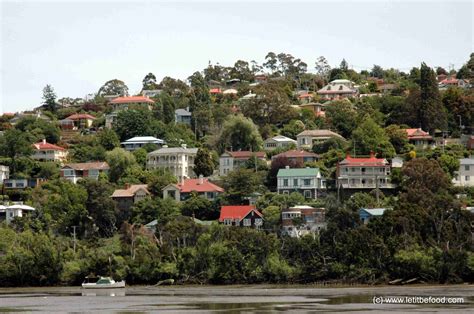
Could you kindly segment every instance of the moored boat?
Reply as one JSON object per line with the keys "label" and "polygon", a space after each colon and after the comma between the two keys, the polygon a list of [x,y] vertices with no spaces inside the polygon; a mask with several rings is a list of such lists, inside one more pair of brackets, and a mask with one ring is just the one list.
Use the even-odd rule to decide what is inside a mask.
{"label": "moored boat", "polygon": [[120,288],[124,288],[125,286],[125,282],[124,280],[116,282],[116,281],[109,277],[98,277],[100,278],[92,277],[86,277],[85,281],[82,284],[82,288],[89,289],[103,289]]}

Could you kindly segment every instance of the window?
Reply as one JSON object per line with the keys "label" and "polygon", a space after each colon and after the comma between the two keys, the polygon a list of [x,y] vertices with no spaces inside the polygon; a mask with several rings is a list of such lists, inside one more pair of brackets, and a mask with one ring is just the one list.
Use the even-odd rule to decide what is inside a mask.
{"label": "window", "polygon": [[226,219],[228,218],[224,219],[224,225],[232,225],[232,219]]}
{"label": "window", "polygon": [[310,186],[311,184],[311,179],[304,179],[304,186]]}
{"label": "window", "polygon": [[89,177],[97,177],[99,174],[99,170],[95,169],[91,169],[89,172]]}
{"label": "window", "polygon": [[470,176],[465,176],[465,181],[470,181]]}
{"label": "window", "polygon": [[355,172],[355,168],[351,168],[351,171],[354,172]]}
{"label": "window", "polygon": [[260,226],[264,223],[263,222],[261,218],[256,218],[255,221],[255,226],[259,227]]}
{"label": "window", "polygon": [[18,182],[16,185],[16,187],[22,188],[20,187],[25,187],[24,183],[23,182]]}
{"label": "window", "polygon": [[304,197],[307,198],[311,198],[311,191],[307,190],[305,191],[304,192]]}
{"label": "window", "polygon": [[465,171],[470,171],[470,165],[465,165]]}
{"label": "window", "polygon": [[283,179],[283,186],[287,187],[288,185],[288,179]]}
{"label": "window", "polygon": [[251,219],[247,218],[246,217],[243,221],[243,225],[249,227],[247,226],[251,226]]}
{"label": "window", "polygon": [[64,176],[74,176],[74,170],[66,169],[64,171],[63,169]]}
{"label": "window", "polygon": [[298,179],[293,179],[293,184],[294,186],[298,186]]}
{"label": "window", "polygon": [[361,172],[365,172],[366,170],[367,169],[363,167],[362,169],[361,167]]}
{"label": "window", "polygon": [[289,195],[289,191],[287,190],[286,190],[282,192],[284,193],[282,194],[285,194]]}

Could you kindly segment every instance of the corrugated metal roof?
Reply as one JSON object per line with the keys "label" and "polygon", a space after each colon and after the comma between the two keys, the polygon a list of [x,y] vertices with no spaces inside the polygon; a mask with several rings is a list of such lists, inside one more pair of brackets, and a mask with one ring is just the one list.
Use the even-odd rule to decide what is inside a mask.
{"label": "corrugated metal roof", "polygon": [[288,169],[284,168],[285,169],[280,169],[277,175],[277,177],[285,177],[304,176],[317,176],[319,173],[319,168],[292,168]]}

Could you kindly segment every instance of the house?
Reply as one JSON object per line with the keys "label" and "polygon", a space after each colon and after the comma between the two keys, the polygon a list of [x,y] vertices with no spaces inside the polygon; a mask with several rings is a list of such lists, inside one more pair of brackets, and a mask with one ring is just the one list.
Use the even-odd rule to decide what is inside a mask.
{"label": "house", "polygon": [[5,179],[3,182],[5,190],[6,189],[17,189],[34,188],[47,180],[40,178],[17,178],[15,179]]}
{"label": "house", "polygon": [[326,188],[326,183],[320,172],[319,168],[291,168],[288,166],[278,171],[277,178],[277,190],[278,194],[289,194],[293,192],[298,192],[308,199],[317,199],[322,190]]}
{"label": "house", "polygon": [[60,123],[61,129],[66,130],[71,130],[86,129],[91,127],[93,123],[96,118],[94,116],[87,114],[76,114],[78,113],[71,115],[62,120],[60,120]]}
{"label": "house", "polygon": [[359,217],[363,224],[367,224],[373,216],[374,217],[382,216],[387,209],[388,208],[374,208],[370,209],[366,208],[360,208],[359,211]]}
{"label": "house", "polygon": [[312,102],[308,102],[310,103],[307,103],[299,105],[299,108],[302,109],[307,109],[312,111],[316,117],[324,117],[325,115],[325,113],[326,105],[324,104]]}
{"label": "house", "polygon": [[175,112],[175,122],[178,123],[182,123],[186,124],[191,125],[192,114],[189,110],[189,108],[185,108],[187,109],[176,109]]}
{"label": "house", "polygon": [[420,149],[424,149],[428,147],[433,141],[433,137],[429,135],[429,133],[424,131],[420,128],[412,128],[410,129],[405,129],[408,139],[409,143],[415,145],[416,148]]}
{"label": "house", "polygon": [[143,147],[144,146],[148,144],[154,144],[160,146],[164,144],[164,140],[159,139],[151,136],[140,136],[138,137],[134,137],[123,142],[121,142],[121,146],[126,150],[129,151],[133,151]]}
{"label": "house", "polygon": [[297,135],[297,149],[311,149],[315,143],[316,144],[321,143],[329,139],[334,138],[338,138],[344,140],[342,136],[336,133],[329,130],[305,130]]}
{"label": "house", "polygon": [[229,226],[250,227],[260,229],[263,224],[263,215],[252,205],[239,205],[235,206],[222,206],[220,212],[219,222]]}
{"label": "house", "polygon": [[45,139],[41,140],[43,141],[33,144],[32,144],[34,152],[31,156],[32,159],[39,161],[59,162],[61,163],[67,160],[68,151],[61,147],[53,144],[47,143]]}
{"label": "house", "polygon": [[160,95],[162,91],[161,89],[153,89],[149,90],[142,90],[141,94],[145,97],[154,97]]}
{"label": "house", "polygon": [[8,166],[0,165],[0,184],[3,184],[3,181],[9,178],[9,168]]}
{"label": "house", "polygon": [[282,222],[282,234],[292,237],[300,237],[309,234],[314,234],[319,233],[322,229],[326,228],[325,215],[325,208],[316,208],[305,205],[298,205],[289,208],[283,209],[281,214]]}
{"label": "house", "polygon": [[127,96],[125,97],[118,97],[109,102],[113,107],[114,112],[115,111],[119,111],[131,109],[146,109],[151,110],[153,105],[155,104],[155,102],[149,98],[144,96]]}
{"label": "house", "polygon": [[302,150],[290,150],[273,156],[271,160],[274,160],[278,158],[287,158],[290,162],[305,164],[303,163],[317,161],[319,157],[316,153],[309,152]]}
{"label": "house", "polygon": [[275,150],[273,149],[280,148],[285,148],[291,146],[296,146],[297,141],[288,137],[281,135],[277,135],[277,136],[270,138],[266,139],[264,142],[264,149],[268,151]]}
{"label": "house", "polygon": [[220,156],[219,163],[219,175],[224,176],[235,169],[243,167],[249,159],[254,158],[264,161],[266,161],[266,152],[238,151],[226,151]]}
{"label": "house", "polygon": [[30,212],[35,211],[35,208],[31,207],[32,206],[23,205],[23,203],[18,203],[20,204],[16,204],[8,206],[0,205],[0,221],[5,220],[6,224],[10,224],[15,218],[19,217],[23,217],[26,213],[26,212]]}
{"label": "house", "polygon": [[71,163],[64,165],[61,169],[60,177],[61,177],[74,183],[77,183],[78,180],[84,178],[90,178],[96,180],[98,180],[100,173],[108,173],[109,169],[109,165],[105,162],[88,162],[86,163]]}
{"label": "house", "polygon": [[457,79],[454,77],[446,77],[445,79],[441,80],[438,84],[438,88],[441,90],[445,90],[450,87],[454,87],[465,88],[469,87],[469,81],[462,79]]}
{"label": "house", "polygon": [[123,210],[128,210],[136,203],[150,196],[150,192],[149,192],[146,184],[132,185],[126,184],[124,189],[116,189],[111,197],[116,203],[118,209]]}
{"label": "house", "polygon": [[460,159],[460,165],[459,170],[455,172],[455,175],[452,181],[455,186],[467,187],[471,187],[474,186],[474,157],[469,157],[471,158],[466,158]]}
{"label": "house", "polygon": [[391,162],[391,166],[392,170],[394,168],[402,168],[404,163],[404,162],[403,158],[399,157],[394,157],[395,158],[392,158]]}
{"label": "house", "polygon": [[168,148],[166,145],[159,149],[147,154],[147,169],[153,169],[160,168],[169,170],[173,175],[177,177],[179,182],[187,178],[194,178],[195,174],[193,170],[195,157],[196,157],[198,149],[196,148],[187,148],[186,144],[182,144],[181,147]]}
{"label": "house", "polygon": [[26,112],[21,112],[15,113],[14,117],[9,120],[9,123],[12,125],[16,125],[21,119],[30,117],[43,120],[47,122],[51,122],[51,118],[46,115],[42,114],[42,112],[38,110],[31,112],[24,111]]}
{"label": "house", "polygon": [[201,177],[194,179],[185,179],[177,184],[170,184],[162,189],[163,193],[163,198],[167,198],[169,197],[173,198],[177,201],[183,201],[190,197],[193,192],[200,196],[212,201],[220,194],[224,192],[224,189],[210,182],[209,179]]}
{"label": "house", "polygon": [[369,158],[352,157],[348,153],[345,159],[338,163],[336,172],[337,178],[337,186],[346,189],[373,189],[377,188],[382,189],[390,189],[396,187],[390,181],[390,173],[391,171],[390,164],[386,159],[380,158],[376,158],[374,153],[371,153]]}
{"label": "house", "polygon": [[340,79],[332,81],[327,85],[316,92],[322,98],[326,100],[331,100],[352,97],[356,96],[358,92],[356,88],[354,87],[354,83],[351,81],[343,79]]}
{"label": "house", "polygon": [[307,91],[304,91],[298,95],[298,99],[301,104],[307,104],[311,102],[314,96],[312,93],[308,93]]}

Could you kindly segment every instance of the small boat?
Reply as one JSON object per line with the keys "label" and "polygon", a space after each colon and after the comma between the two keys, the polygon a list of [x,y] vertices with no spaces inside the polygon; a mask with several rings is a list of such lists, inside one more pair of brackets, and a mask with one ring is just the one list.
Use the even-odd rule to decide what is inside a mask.
{"label": "small boat", "polygon": [[124,288],[125,286],[125,282],[124,280],[117,282],[111,278],[109,277],[104,277],[100,276],[97,281],[97,277],[86,277],[84,282],[82,284],[82,288],[89,289],[103,289],[120,288]]}

